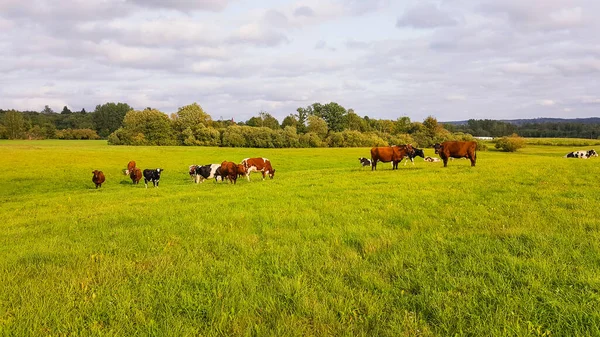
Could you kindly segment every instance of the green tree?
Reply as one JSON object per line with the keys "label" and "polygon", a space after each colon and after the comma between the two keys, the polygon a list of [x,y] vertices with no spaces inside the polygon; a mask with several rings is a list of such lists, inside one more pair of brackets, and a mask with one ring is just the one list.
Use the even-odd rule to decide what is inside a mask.
{"label": "green tree", "polygon": [[347,129],[350,130],[354,130],[358,131],[363,132],[367,131],[368,127],[366,121],[355,113],[352,109],[349,109],[347,115],[346,119]]}
{"label": "green tree", "polygon": [[125,115],[133,109],[126,103],[116,103],[110,102],[102,105],[97,105],[94,112],[92,114],[92,120],[94,128],[101,137],[106,137],[123,125]]}
{"label": "green tree", "polygon": [[294,128],[295,129],[296,129],[299,123],[298,120],[295,115],[291,114],[284,118],[280,127],[285,128],[289,126]]}
{"label": "green tree", "polygon": [[46,104],[44,108],[41,112],[41,113],[46,114],[51,114],[55,112],[47,105]]}
{"label": "green tree", "polygon": [[22,113],[14,110],[10,110],[4,114],[3,123],[6,129],[5,133],[8,139],[19,139],[23,137],[25,130],[25,121]]}
{"label": "green tree", "polygon": [[344,130],[346,123],[346,117],[347,113],[346,109],[337,103],[331,102],[322,107],[320,115],[326,122],[330,131],[338,132]]}
{"label": "green tree", "polygon": [[273,130],[277,130],[281,129],[281,127],[278,120],[268,113],[264,111],[260,111],[259,116],[252,117],[245,123],[247,126],[258,127],[267,127]]}
{"label": "green tree", "polygon": [[123,121],[123,128],[119,129],[124,135],[119,134],[118,137],[121,141],[125,140],[130,142],[135,145],[175,145],[172,135],[172,131],[170,119],[167,115],[155,109],[146,109],[141,111],[137,111],[131,110],[127,112]]}
{"label": "green tree", "polygon": [[516,134],[512,134],[511,136],[502,137],[496,140],[495,148],[499,149],[506,152],[514,152],[518,149],[525,147],[526,143],[525,144],[525,139],[521,137]]}
{"label": "green tree", "polygon": [[194,103],[179,108],[176,114],[174,119],[176,123],[182,130],[188,128],[198,128],[200,124],[206,127],[212,126],[212,120],[211,116],[204,111],[201,106],[196,103]]}
{"label": "green tree", "polygon": [[326,121],[322,118],[315,115],[310,115],[308,118],[308,125],[307,130],[309,133],[313,133],[320,137],[322,139],[324,139],[327,134],[328,130],[328,126]]}
{"label": "green tree", "polygon": [[73,112],[66,106],[64,106],[61,112],[61,114],[70,114]]}
{"label": "green tree", "polygon": [[397,134],[402,134],[409,133],[411,126],[411,121],[409,117],[405,116],[398,118],[395,124],[395,128],[394,133]]}

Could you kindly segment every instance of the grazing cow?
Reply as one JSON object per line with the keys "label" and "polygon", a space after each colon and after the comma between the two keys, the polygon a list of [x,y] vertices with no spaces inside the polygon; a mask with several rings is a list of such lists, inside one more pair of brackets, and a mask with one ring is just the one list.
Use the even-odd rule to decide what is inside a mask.
{"label": "grazing cow", "polygon": [[154,187],[158,187],[161,173],[165,170],[158,168],[156,169],[145,169],[143,172],[145,183],[146,189],[148,186],[148,181],[152,181]]}
{"label": "grazing cow", "polygon": [[142,177],[142,172],[139,168],[135,167],[130,171],[129,175],[131,179],[133,184],[138,184]]}
{"label": "grazing cow", "polygon": [[198,179],[197,174],[197,168],[201,167],[198,165],[190,165],[189,168],[189,172],[188,170],[191,179],[194,183],[195,180],[196,184]]}
{"label": "grazing cow", "polygon": [[221,181],[224,181],[225,179],[225,177],[222,172],[221,169],[220,164],[219,166],[216,170],[214,174],[215,181],[216,183],[219,179],[219,177]]}
{"label": "grazing cow", "polygon": [[220,164],[208,164],[210,165],[196,166],[194,174],[195,176],[195,182],[197,183],[201,183],[206,179],[212,179],[213,177],[218,178],[216,174],[216,171],[220,168]]}
{"label": "grazing cow", "polygon": [[393,146],[385,147],[375,147],[371,149],[372,170],[376,170],[377,163],[378,161],[385,162],[392,162],[392,169],[398,169],[398,164],[404,157],[408,155],[412,155],[414,152],[412,145],[408,144],[406,145]]}
{"label": "grazing cow", "polygon": [[360,163],[363,167],[370,166],[371,166],[371,160],[363,157],[359,158],[358,159]]}
{"label": "grazing cow", "polygon": [[237,171],[238,177],[242,177],[243,176],[247,173],[245,168],[243,164],[238,164],[237,167]]}
{"label": "grazing cow", "polygon": [[262,172],[263,181],[267,173],[272,180],[276,171],[272,168],[270,160],[266,158],[246,158],[241,163],[245,168],[247,180],[250,181],[250,173],[253,171]]}
{"label": "grazing cow", "polygon": [[231,162],[223,161],[220,167],[221,174],[222,178],[223,178],[227,177],[231,183],[232,181],[235,185],[238,177],[237,171],[238,165],[233,162]]}
{"label": "grazing cow", "polygon": [[587,159],[593,157],[598,157],[598,155],[596,151],[592,149],[593,150],[585,151],[586,150],[575,151],[571,152],[564,156],[566,158],[578,158]]}
{"label": "grazing cow", "polygon": [[[408,154],[405,158],[408,158],[412,163],[414,166],[414,158],[418,156],[424,158],[424,153],[422,149],[414,148],[414,152],[412,154]],[[405,164],[405,167],[408,162],[408,160],[406,160],[404,166]]]}
{"label": "grazing cow", "polygon": [[124,173],[125,175],[129,175],[132,170],[136,167],[136,163],[135,161],[131,161],[127,164],[127,168]]}
{"label": "grazing cow", "polygon": [[471,166],[475,166],[476,162],[476,151],[477,143],[474,141],[447,141],[440,144],[438,143],[434,144],[435,154],[438,154],[444,163],[444,167],[447,167],[447,163],[449,158],[468,158],[471,162]]}
{"label": "grazing cow", "polygon": [[97,188],[101,187],[102,183],[106,182],[105,181],[105,177],[102,171],[95,170],[92,172],[93,174],[92,182],[95,184],[96,188]]}
{"label": "grazing cow", "polygon": [[430,156],[426,157],[425,156],[424,161],[429,162],[440,162],[440,159],[439,158],[429,157]]}

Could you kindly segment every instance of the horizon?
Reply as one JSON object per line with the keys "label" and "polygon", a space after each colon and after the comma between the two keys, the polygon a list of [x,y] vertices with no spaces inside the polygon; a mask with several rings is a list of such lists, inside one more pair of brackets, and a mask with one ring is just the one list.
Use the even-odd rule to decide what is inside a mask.
{"label": "horizon", "polygon": [[394,2],[389,0],[296,0],[255,2],[240,0],[173,1],[166,3],[138,0],[40,1],[34,6],[14,0],[0,1],[0,71],[0,103],[16,110],[41,111],[46,104],[58,113],[65,105],[72,110],[92,112],[97,104],[124,102],[138,110],[150,106],[169,114],[195,101],[212,117],[245,121],[264,110],[279,120],[315,102],[336,102],[360,115],[380,119],[396,119],[405,115],[416,121],[432,116],[441,121],[480,119],[502,120],[548,118],[593,118],[600,115],[600,97],[596,78],[600,73],[600,41],[595,32],[600,31],[600,24],[593,14],[600,12],[600,2],[591,0],[502,1],[484,0],[475,1],[455,0]]}

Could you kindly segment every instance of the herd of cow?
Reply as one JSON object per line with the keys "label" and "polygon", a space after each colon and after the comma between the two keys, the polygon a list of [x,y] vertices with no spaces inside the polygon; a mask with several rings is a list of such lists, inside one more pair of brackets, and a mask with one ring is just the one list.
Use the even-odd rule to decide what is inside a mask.
{"label": "herd of cow", "polygon": [[[414,158],[418,156],[429,162],[438,162],[439,158],[425,157],[423,149],[415,148],[410,144],[385,147],[375,147],[371,149],[371,159],[363,158],[358,158],[363,166],[371,166],[372,170],[376,170],[377,162],[392,162],[392,169],[397,169],[400,162],[406,158],[405,166],[409,159],[414,164]],[[444,164],[445,168],[449,159],[458,158],[466,158],[471,160],[471,166],[475,166],[476,160],[476,151],[477,143],[473,141],[448,141],[441,144],[438,143],[434,145],[435,153],[439,155]]]}
{"label": "herd of cow", "polygon": [[[198,165],[193,165],[189,166],[189,174],[193,181],[200,183],[207,179],[213,178],[217,181],[225,181],[226,179],[235,184],[239,176],[245,176],[250,182],[250,172],[261,172],[264,180],[267,174],[271,179],[274,177],[275,171],[272,167],[270,160],[265,158],[246,158],[239,164],[232,162],[224,161],[220,164]],[[136,161],[130,161],[124,174],[129,176],[133,184],[138,184],[142,177],[144,177],[145,187],[148,188],[148,182],[152,182],[154,187],[158,187],[161,173],[165,170],[161,168],[140,170],[136,165]],[[94,170],[92,181],[98,189],[105,181],[105,176],[102,171]]]}
{"label": "herd of cow", "polygon": [[[189,166],[189,174],[193,182],[200,183],[208,179],[213,179],[223,181],[227,179],[235,185],[238,177],[246,177],[250,182],[250,173],[254,171],[261,172],[264,180],[267,174],[272,180],[276,171],[272,167],[270,160],[265,158],[246,158],[239,164],[232,162],[224,161],[220,164],[196,165]],[[360,163],[364,166],[371,166],[371,170],[376,170],[377,162],[392,162],[392,169],[397,169],[400,162],[404,159],[410,160],[414,164],[414,158],[419,156],[428,162],[440,162],[439,158],[425,157],[423,149],[414,148],[411,144],[383,147],[375,147],[371,149],[371,159],[359,158]],[[434,146],[435,154],[438,154],[446,168],[449,159],[464,158],[471,160],[471,166],[475,166],[477,142],[473,141],[448,141],[440,144],[436,142]],[[134,161],[130,161],[124,173],[129,176],[134,184],[138,184],[143,175],[146,188],[148,187],[148,182],[152,182],[154,187],[158,187],[161,173],[165,170],[161,168],[140,170]],[[581,158],[585,159],[599,156],[594,149],[569,152],[564,158]],[[92,180],[98,189],[105,180],[104,172],[94,170]]]}

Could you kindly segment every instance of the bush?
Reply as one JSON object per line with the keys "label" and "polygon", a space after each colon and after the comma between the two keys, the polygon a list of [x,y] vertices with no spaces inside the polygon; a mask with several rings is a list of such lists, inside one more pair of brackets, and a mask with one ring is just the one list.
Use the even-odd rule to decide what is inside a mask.
{"label": "bush", "polygon": [[91,140],[100,139],[100,137],[95,130],[89,129],[66,129],[62,130],[57,130],[55,134],[58,139],[73,140]]}
{"label": "bush", "polygon": [[513,135],[506,137],[502,137],[497,140],[496,141],[495,148],[499,149],[506,152],[515,152],[517,149],[525,147],[525,141],[521,136],[520,138],[517,134],[513,134]]}
{"label": "bush", "polygon": [[325,147],[325,145],[321,139],[317,134],[312,132],[309,132],[305,134],[300,136],[299,139],[300,146],[305,148],[312,147]]}

